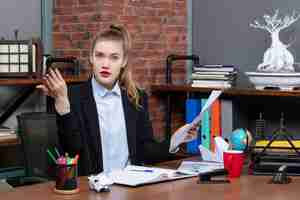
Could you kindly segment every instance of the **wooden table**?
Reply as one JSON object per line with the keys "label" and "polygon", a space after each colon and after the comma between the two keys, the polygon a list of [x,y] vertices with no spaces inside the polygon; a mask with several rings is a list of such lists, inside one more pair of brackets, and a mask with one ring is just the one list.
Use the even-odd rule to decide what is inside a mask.
{"label": "wooden table", "polygon": [[78,194],[70,195],[59,195],[53,192],[54,183],[52,182],[17,188],[11,192],[1,192],[1,199],[10,200],[24,199],[29,200],[61,200],[59,199],[77,200],[81,199],[96,200],[106,199],[107,200],[117,200],[122,199],[129,200],[168,200],[166,199],[179,200],[219,199],[232,200],[240,199],[251,200],[260,200],[273,199],[271,200],[299,199],[299,194],[300,178],[293,178],[292,183],[285,185],[268,184],[268,182],[271,177],[263,176],[242,176],[241,178],[233,181],[229,184],[197,184],[197,178],[192,178],[156,184],[133,188],[122,186],[113,185],[111,192],[107,193],[98,193],[89,190],[88,185],[87,178],[85,177],[80,178],[80,191]]}
{"label": "wooden table", "polygon": [[[59,195],[53,192],[54,182],[52,182],[16,188],[15,187],[14,191],[1,193],[1,199],[10,200],[24,199],[29,200],[67,200],[77,200],[81,199],[88,200],[120,200],[118,199],[133,200],[197,200],[201,199],[206,200],[220,199],[229,200],[235,200],[239,199],[248,200],[260,200],[273,199],[271,200],[299,199],[299,195],[300,177],[292,177],[292,182],[286,185],[270,184],[268,183],[271,178],[270,176],[256,176],[244,175],[240,178],[232,180],[230,184],[197,184],[197,177],[174,181],[160,183],[133,188],[129,187],[116,185],[112,186],[111,192],[105,193],[98,193],[89,190],[88,185],[87,177],[80,177],[79,182],[80,192],[73,195]],[[178,166],[178,162],[171,162],[172,166]],[[171,166],[166,163],[161,166]]]}

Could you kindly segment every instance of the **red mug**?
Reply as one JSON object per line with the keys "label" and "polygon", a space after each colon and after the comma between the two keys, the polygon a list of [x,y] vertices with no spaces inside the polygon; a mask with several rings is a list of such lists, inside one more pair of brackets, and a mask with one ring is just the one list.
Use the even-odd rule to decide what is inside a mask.
{"label": "red mug", "polygon": [[242,170],[245,157],[244,152],[242,151],[233,150],[223,151],[224,168],[228,171],[229,175],[228,174],[229,178],[235,178],[240,177]]}

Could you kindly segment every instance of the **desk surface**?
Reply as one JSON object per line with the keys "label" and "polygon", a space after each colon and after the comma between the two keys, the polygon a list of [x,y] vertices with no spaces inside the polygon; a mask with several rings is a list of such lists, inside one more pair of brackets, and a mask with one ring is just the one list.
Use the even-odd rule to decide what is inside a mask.
{"label": "desk surface", "polygon": [[[62,199],[75,200],[85,199],[92,200],[120,200],[142,200],[185,200],[213,199],[236,200],[240,199],[247,200],[260,200],[273,199],[278,200],[293,199],[298,200],[300,181],[300,177],[292,177],[292,181],[290,184],[282,185],[268,183],[272,176],[255,176],[245,175],[240,178],[235,179],[229,184],[197,184],[198,177],[160,183],[133,188],[124,186],[113,185],[110,193],[98,193],[89,190],[87,177],[79,177],[79,183],[80,191],[78,194],[70,195],[59,195],[53,192],[54,182],[50,182],[41,184],[15,188],[15,190],[10,192],[1,192],[1,199],[10,200],[17,200],[25,198],[28,200],[58,200]],[[180,161],[170,161],[172,162],[161,163],[159,166],[163,167],[176,168],[180,165]]]}
{"label": "desk surface", "polygon": [[88,189],[87,177],[80,177],[80,191],[78,194],[63,196],[65,195],[59,195],[53,192],[54,183],[53,182],[24,187],[20,187],[11,192],[1,192],[1,199],[14,200],[26,198],[26,200],[55,200],[66,199],[70,200],[74,199],[79,200],[79,199],[98,200],[102,199],[111,200],[127,199],[134,200],[154,200],[164,200],[168,199],[177,200],[188,199],[186,200],[213,199],[223,199],[230,200],[241,199],[248,200],[283,199],[298,199],[300,181],[300,177],[293,177],[292,183],[285,185],[268,184],[269,176],[242,176],[242,177],[233,181],[229,184],[197,184],[197,178],[191,178],[169,182],[162,183],[133,188],[114,185],[110,193],[97,193]]}

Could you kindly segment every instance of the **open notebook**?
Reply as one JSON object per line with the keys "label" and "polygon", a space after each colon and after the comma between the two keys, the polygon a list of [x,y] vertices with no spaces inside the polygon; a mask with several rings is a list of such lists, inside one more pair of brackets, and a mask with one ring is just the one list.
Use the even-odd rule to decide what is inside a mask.
{"label": "open notebook", "polygon": [[125,169],[121,170],[115,171],[109,174],[109,176],[113,181],[116,184],[118,184],[130,186],[137,186],[154,183],[168,181],[196,176],[198,175],[192,174],[194,175],[180,173],[175,170],[169,169],[160,168],[152,167],[148,167],[132,165],[128,165]]}

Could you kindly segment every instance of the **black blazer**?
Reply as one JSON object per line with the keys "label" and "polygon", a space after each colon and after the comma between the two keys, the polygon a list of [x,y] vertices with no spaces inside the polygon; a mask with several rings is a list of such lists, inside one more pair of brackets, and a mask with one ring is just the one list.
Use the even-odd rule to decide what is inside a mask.
{"label": "black blazer", "polygon": [[[102,149],[99,125],[96,106],[93,94],[91,80],[90,80],[85,83],[71,87],[69,91],[69,96],[71,107],[71,112],[62,116],[58,116],[57,120],[59,140],[64,151],[67,152],[73,156],[78,153],[80,157],[79,160],[79,175],[86,175],[99,173],[103,170]],[[149,119],[147,95],[141,91],[141,102],[142,108],[136,109],[132,103],[129,100],[125,90],[121,89],[121,92],[127,131],[127,135],[129,154],[129,158],[132,164],[138,164],[149,163],[168,159],[173,156],[168,153],[169,145],[169,140],[162,143],[156,142],[153,138],[153,131],[151,123]],[[111,114],[114,115],[113,111]]]}

